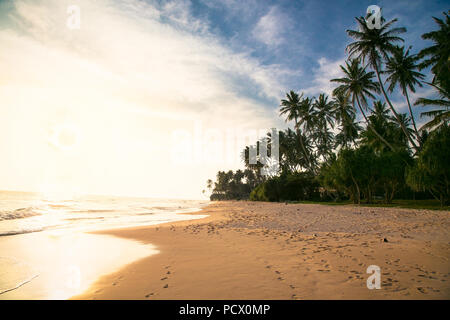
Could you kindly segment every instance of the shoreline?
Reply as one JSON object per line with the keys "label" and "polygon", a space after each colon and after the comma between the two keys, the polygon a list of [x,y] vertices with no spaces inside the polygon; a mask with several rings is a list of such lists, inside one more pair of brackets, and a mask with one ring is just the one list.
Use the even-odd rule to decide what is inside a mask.
{"label": "shoreline", "polygon": [[[94,233],[135,240],[141,243],[154,245],[159,253],[138,260],[110,274],[101,276],[87,291],[70,299],[315,299],[450,299],[449,239],[450,213],[444,211],[361,207],[231,201],[227,202],[213,202],[201,210],[191,214],[206,214],[210,216],[200,219],[179,221],[150,226],[98,231]],[[369,265],[379,265],[381,269],[381,280],[382,290],[369,290],[366,285],[367,276],[366,270]]]}
{"label": "shoreline", "polygon": [[[0,278],[0,300],[13,299],[69,299],[72,295],[80,294],[89,288],[98,278],[116,271],[135,261],[156,254],[160,252],[151,244],[144,244],[132,239],[121,238],[106,234],[94,234],[98,232],[124,229],[115,227],[103,228],[99,227],[93,230],[74,229],[53,229],[36,232],[21,233],[16,235],[0,237],[0,268],[2,272],[2,278]],[[178,219],[182,221],[187,221],[191,219],[198,219],[201,208],[177,213]],[[160,224],[150,224],[145,227],[156,226]],[[134,228],[138,226],[129,226],[126,228]]]}

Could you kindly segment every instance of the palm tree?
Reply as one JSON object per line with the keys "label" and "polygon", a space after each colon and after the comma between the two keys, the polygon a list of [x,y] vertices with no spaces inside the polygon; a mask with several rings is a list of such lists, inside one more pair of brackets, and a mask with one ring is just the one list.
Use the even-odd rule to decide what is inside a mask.
{"label": "palm tree", "polygon": [[417,150],[417,146],[408,133],[408,130],[400,122],[399,115],[393,106],[385,91],[380,74],[380,68],[383,58],[387,60],[389,54],[395,50],[395,42],[403,42],[403,39],[397,35],[406,32],[405,28],[389,28],[398,20],[396,19],[386,22],[382,18],[382,25],[380,29],[369,29],[365,21],[364,17],[356,17],[359,26],[359,30],[347,30],[347,34],[351,37],[356,40],[347,46],[346,49],[349,53],[350,57],[355,56],[362,59],[363,63],[367,59],[369,64],[375,72],[383,95],[391,111],[401,126],[403,131],[413,147]]}
{"label": "palm tree", "polygon": [[306,97],[301,100],[299,107],[300,105],[299,112],[299,117],[297,126],[307,132],[311,131],[314,129],[316,120],[314,115],[315,113],[315,105],[313,99],[309,98],[310,97]]}
{"label": "palm tree", "polygon": [[329,127],[324,127],[320,130],[316,131],[314,136],[315,140],[315,145],[317,149],[317,155],[322,157],[325,161],[327,161],[333,152],[333,147],[335,138],[333,133],[330,129]]}
{"label": "palm tree", "polygon": [[319,156],[321,156],[325,159],[329,156],[332,151],[332,143],[334,139],[334,136],[329,127],[334,128],[334,120],[333,109],[334,105],[332,101],[328,101],[328,96],[323,93],[321,93],[318,98],[314,100],[312,113],[314,125],[314,132],[313,136],[316,143],[317,150]]}
{"label": "palm tree", "polygon": [[[309,106],[305,103],[305,99],[302,100],[303,94],[299,95],[292,90],[288,93],[286,93],[286,99],[281,99],[280,115],[286,115],[286,122],[294,120],[295,123],[295,127],[302,151],[308,164],[310,170],[314,172],[308,152],[305,147],[305,144],[303,140],[303,136],[300,131],[300,126],[305,122],[309,124],[310,120],[309,110]],[[306,98],[308,103],[309,99],[310,98]]]}
{"label": "palm tree", "polygon": [[409,54],[410,47],[405,51],[404,47],[396,47],[391,57],[389,57],[386,63],[386,70],[382,73],[386,73],[388,76],[386,80],[389,84],[388,90],[392,93],[397,85],[399,85],[406,99],[409,110],[410,118],[412,121],[416,137],[420,143],[420,136],[417,129],[408,94],[408,89],[415,94],[415,85],[422,87],[421,81],[426,77],[423,74],[417,71],[419,67],[417,63],[418,59],[418,56]]}
{"label": "palm tree", "polygon": [[[407,127],[407,128],[411,135],[412,134],[414,133],[414,130],[410,128],[410,122],[412,121],[410,117],[405,113],[400,113],[399,116],[400,122],[403,123],[404,126]],[[397,127],[399,133],[399,137],[398,139],[399,141],[403,141],[404,144],[407,145],[407,141],[401,131],[401,127]]]}
{"label": "palm tree", "polygon": [[[422,35],[422,39],[427,40],[431,40],[434,44],[431,46],[421,50],[418,55],[421,58],[427,58],[420,64],[420,68],[423,69],[431,66],[431,69],[434,74],[433,83],[440,82],[444,86],[450,86],[450,15],[450,9],[448,13],[444,12],[445,17],[445,21],[434,17],[433,18],[438,25],[439,29]],[[441,82],[446,82],[445,85]]]}
{"label": "palm tree", "polygon": [[[293,173],[298,171],[299,169],[308,167],[308,163],[304,155],[301,151],[300,140],[297,136],[296,132],[289,128],[284,131],[279,131],[279,152],[280,166],[283,172],[288,172]],[[303,140],[305,143],[305,148],[308,149],[312,147],[308,144],[308,140],[303,136]]]}
{"label": "palm tree", "polygon": [[[374,129],[388,141],[393,145],[395,145],[395,131],[396,127],[393,121],[394,119],[389,115],[390,111],[387,109],[386,104],[378,100],[373,102],[373,106],[371,109],[371,113],[368,118],[370,123]],[[361,133],[361,140],[362,144],[371,146],[371,148],[378,151],[382,151],[386,149],[386,145],[380,141],[376,135],[374,134],[372,130],[366,130]]]}
{"label": "palm tree", "polygon": [[313,106],[313,112],[312,114],[315,122],[318,127],[325,127],[329,125],[333,128],[334,126],[334,122],[333,109],[334,105],[332,101],[328,101],[328,96],[323,93],[321,93],[318,98],[314,101]]}
{"label": "palm tree", "polygon": [[339,147],[344,148],[349,147],[356,143],[359,137],[359,132],[363,129],[355,120],[355,116],[352,118],[347,118],[341,123],[341,127],[340,132],[336,135],[335,140],[335,147]]}
{"label": "palm tree", "polygon": [[427,106],[428,105],[443,107],[442,109],[433,110],[421,113],[421,117],[426,116],[434,117],[434,118],[422,126],[420,130],[429,129],[434,129],[449,122],[450,118],[450,86],[443,87],[430,83],[426,83],[437,89],[440,97],[440,99],[434,99],[420,98],[416,100],[415,105]]}
{"label": "palm tree", "polygon": [[333,113],[335,118],[338,123],[342,124],[346,119],[351,118],[355,115],[356,111],[354,107],[350,102],[350,98],[349,94],[343,94],[341,91],[340,93],[333,96]]}
{"label": "palm tree", "polygon": [[336,82],[342,84],[333,90],[333,95],[337,96],[338,94],[351,95],[353,106],[357,105],[367,125],[381,141],[387,145],[391,150],[395,150],[373,127],[369,121],[362,107],[367,108],[367,97],[374,99],[376,98],[371,92],[378,93],[379,91],[379,85],[372,80],[375,73],[365,71],[366,67],[362,68],[359,63],[359,59],[352,59],[350,62],[346,61],[346,67],[340,66],[345,76],[341,78],[332,79],[331,82]]}
{"label": "palm tree", "polygon": [[281,102],[280,115],[286,115],[286,121],[295,121],[295,124],[297,124],[299,111],[299,107],[300,101],[303,95],[302,93],[300,96],[295,92],[292,90],[288,93],[286,93],[286,99],[282,99]]}
{"label": "palm tree", "polygon": [[354,107],[350,102],[350,98],[348,94],[338,93],[340,94],[335,95],[333,101],[333,112],[336,122],[340,124],[341,129],[339,133],[335,136],[336,142],[336,146],[347,147],[354,143],[358,137],[358,132],[362,129],[360,125],[355,122],[356,116],[356,111]]}

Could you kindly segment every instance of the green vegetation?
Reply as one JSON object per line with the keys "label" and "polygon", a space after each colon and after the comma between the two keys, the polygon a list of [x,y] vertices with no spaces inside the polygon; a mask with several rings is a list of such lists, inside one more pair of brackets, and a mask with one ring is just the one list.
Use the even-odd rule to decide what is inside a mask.
{"label": "green vegetation", "polygon": [[250,194],[250,200],[257,201],[285,201],[314,200],[321,200],[319,188],[321,187],[314,177],[308,173],[302,173],[283,174],[278,177],[274,177],[258,185]]}
{"label": "green vegetation", "polygon": [[[450,205],[450,129],[449,125],[450,91],[450,13],[444,13],[445,19],[432,18],[437,22],[438,30],[426,33],[421,37],[434,43],[416,54],[398,44],[405,42],[400,36],[407,29],[394,26],[396,19],[387,22],[383,19],[381,29],[368,29],[363,16],[356,18],[358,30],[346,30],[353,41],[347,47],[349,58],[341,68],[342,77],[329,80],[336,85],[330,97],[323,93],[316,97],[309,97],[291,90],[280,103],[280,115],[293,124],[294,130],[289,128],[279,132],[279,172],[269,177],[261,175],[261,171],[270,155],[259,155],[256,164],[250,164],[249,151],[252,146],[259,151],[261,141],[245,148],[241,154],[246,170],[219,172],[215,183],[208,181],[208,188],[211,192],[211,199],[248,199],[256,201],[300,201],[343,204],[352,203],[373,206],[398,206],[410,208],[434,208]],[[439,99],[421,98],[411,103],[409,95],[424,85],[433,87]],[[439,108],[420,113],[431,119],[419,129],[412,108],[416,106],[434,106]],[[402,94],[408,107],[408,113],[399,112],[388,95],[397,90]],[[433,77],[432,82],[424,82],[425,76],[420,71],[430,67]],[[271,133],[266,138],[270,150]],[[364,121],[357,121],[358,113]]]}
{"label": "green vegetation", "polygon": [[[392,207],[414,209],[441,210],[443,209],[439,201],[434,199],[424,200],[404,200],[398,199],[389,204],[387,204],[382,201],[375,201],[369,204],[361,203],[360,207],[361,206],[366,207]],[[296,201],[291,203],[313,204],[332,205],[340,206],[343,205],[350,205],[354,203],[350,201],[331,202],[317,201]]]}

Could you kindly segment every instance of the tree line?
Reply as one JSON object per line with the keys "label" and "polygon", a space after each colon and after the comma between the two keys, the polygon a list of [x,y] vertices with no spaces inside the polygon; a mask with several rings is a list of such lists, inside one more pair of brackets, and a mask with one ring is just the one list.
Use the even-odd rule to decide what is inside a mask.
{"label": "tree line", "polygon": [[[411,53],[411,47],[405,47],[401,34],[406,32],[406,28],[394,26],[398,19],[387,21],[382,18],[381,29],[369,29],[363,17],[357,17],[358,30],[346,30],[353,41],[346,48],[348,59],[340,66],[342,77],[329,80],[336,85],[330,97],[323,92],[316,97],[309,97],[291,90],[280,103],[279,115],[294,127],[279,131],[279,171],[269,177],[261,175],[261,169],[266,162],[259,158],[256,164],[249,164],[249,145],[241,152],[245,170],[218,172],[215,182],[208,180],[207,184],[212,200],[244,199],[270,201],[303,200],[338,200],[349,199],[356,203],[363,201],[370,203],[379,198],[388,204],[396,197],[431,197],[439,200],[442,205],[449,205],[450,147],[449,110],[450,105],[450,12],[444,12],[444,18],[433,18],[437,25],[437,30],[423,34],[422,38],[433,43],[416,54]],[[409,96],[422,86],[428,86],[434,89],[436,99],[422,98],[411,101]],[[402,113],[393,105],[390,95],[395,92],[401,92],[408,108],[406,113]],[[434,106],[434,109],[421,112],[420,117],[425,117],[429,120],[419,128],[412,108]],[[432,81],[428,83],[422,71],[429,68],[432,75]],[[258,150],[262,141],[256,141],[254,147]],[[266,138],[271,145],[271,133]],[[270,157],[269,153],[258,157]]]}

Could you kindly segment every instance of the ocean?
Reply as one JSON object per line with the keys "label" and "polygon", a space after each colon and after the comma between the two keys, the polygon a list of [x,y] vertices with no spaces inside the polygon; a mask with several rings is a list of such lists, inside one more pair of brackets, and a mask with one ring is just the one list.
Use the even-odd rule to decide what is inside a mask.
{"label": "ocean", "polygon": [[66,299],[84,291],[102,275],[110,273],[129,263],[159,252],[153,245],[106,235],[91,234],[90,231],[150,225],[201,218],[206,215],[189,215],[207,205],[209,201],[189,200],[180,200],[103,196],[57,197],[25,192],[0,191],[0,299]]}
{"label": "ocean", "polygon": [[178,214],[198,211],[209,202],[208,201],[141,198],[105,196],[80,196],[68,199],[45,196],[37,193],[5,191],[0,191],[0,236],[4,236],[49,230],[59,230],[63,229],[85,231],[157,224],[174,221],[188,220],[189,216]]}

